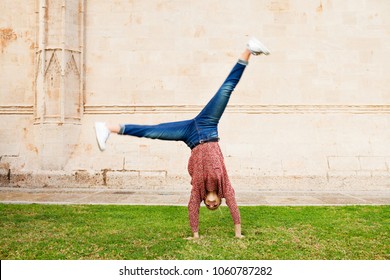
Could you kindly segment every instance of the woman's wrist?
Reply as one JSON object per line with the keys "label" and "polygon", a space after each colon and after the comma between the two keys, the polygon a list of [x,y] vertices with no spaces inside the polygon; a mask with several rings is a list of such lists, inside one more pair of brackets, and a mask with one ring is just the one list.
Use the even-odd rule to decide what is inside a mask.
{"label": "woman's wrist", "polygon": [[235,224],[235,237],[239,237],[239,239],[242,235],[241,234],[241,224]]}

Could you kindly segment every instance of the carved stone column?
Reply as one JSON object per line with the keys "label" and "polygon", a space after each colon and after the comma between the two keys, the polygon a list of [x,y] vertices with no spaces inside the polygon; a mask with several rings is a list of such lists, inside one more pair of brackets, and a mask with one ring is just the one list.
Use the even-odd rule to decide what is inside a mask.
{"label": "carved stone column", "polygon": [[78,140],[81,120],[83,112],[83,48],[84,18],[84,0],[37,0],[37,38],[36,61],[35,90],[35,109],[36,143],[39,148],[40,168],[47,170],[60,170],[64,168]]}

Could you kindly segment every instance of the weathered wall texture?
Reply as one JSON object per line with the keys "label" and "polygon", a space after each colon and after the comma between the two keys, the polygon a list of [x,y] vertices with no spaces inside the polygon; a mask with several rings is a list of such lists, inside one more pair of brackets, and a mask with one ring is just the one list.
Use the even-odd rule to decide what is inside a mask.
{"label": "weathered wall texture", "polygon": [[217,90],[245,45],[249,35],[257,35],[273,53],[267,57],[253,57],[221,121],[219,130],[226,163],[236,189],[259,190],[279,188],[288,190],[349,188],[362,189],[390,189],[390,1],[384,0],[256,0],[228,1],[224,0],[174,1],[30,0],[26,1],[2,0],[0,4],[0,182],[2,186],[54,186],[87,187],[102,185],[109,187],[142,188],[167,190],[189,188],[189,176],[186,169],[190,151],[184,144],[111,135],[106,152],[102,153],[97,148],[93,127],[95,121],[150,124],[192,118]]}

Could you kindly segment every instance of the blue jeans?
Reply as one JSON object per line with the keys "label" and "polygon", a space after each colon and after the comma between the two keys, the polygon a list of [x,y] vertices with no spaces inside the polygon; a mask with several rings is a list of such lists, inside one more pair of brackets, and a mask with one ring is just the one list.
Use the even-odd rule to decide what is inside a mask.
{"label": "blue jeans", "polygon": [[188,120],[175,122],[163,123],[156,125],[142,125],[130,124],[122,125],[121,128],[120,134],[155,139],[175,141],[183,141],[192,149],[197,145],[204,142],[215,141],[218,137],[218,123],[228,103],[231,94],[240,80],[241,77],[246,67],[247,63],[246,61],[239,60],[235,65],[226,79],[218,91],[203,109],[195,118]]}

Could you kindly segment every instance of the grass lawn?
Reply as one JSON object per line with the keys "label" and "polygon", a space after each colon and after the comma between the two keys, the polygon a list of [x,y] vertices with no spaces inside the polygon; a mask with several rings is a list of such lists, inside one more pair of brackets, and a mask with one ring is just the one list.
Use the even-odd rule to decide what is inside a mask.
{"label": "grass lawn", "polygon": [[248,260],[263,259],[281,260],[324,259],[338,260],[343,259],[364,259],[369,260],[390,259],[390,206],[303,207],[272,207],[268,206],[240,207],[244,239],[235,239],[232,220],[227,207],[221,207],[221,211],[210,211],[201,206],[200,223],[200,234],[202,238],[198,240],[185,240],[191,235],[187,215],[187,208],[178,206],[120,206],[86,205],[22,205],[0,204],[0,259],[7,259],[141,259],[244,259]]}

